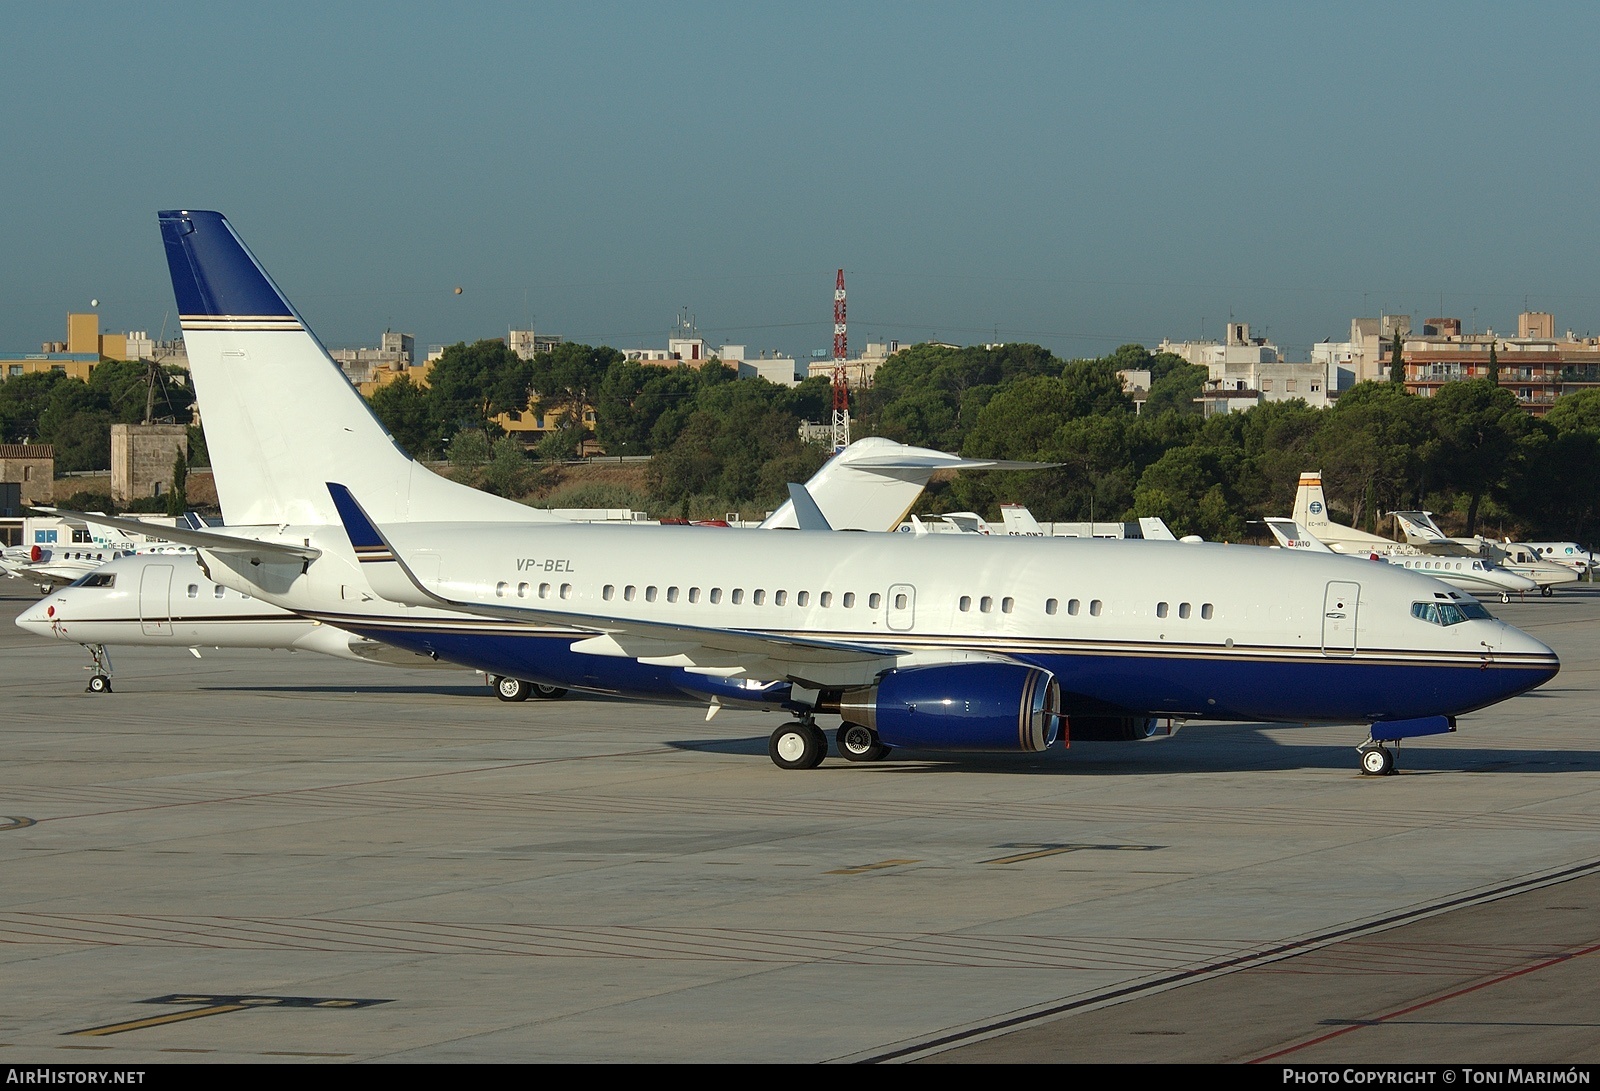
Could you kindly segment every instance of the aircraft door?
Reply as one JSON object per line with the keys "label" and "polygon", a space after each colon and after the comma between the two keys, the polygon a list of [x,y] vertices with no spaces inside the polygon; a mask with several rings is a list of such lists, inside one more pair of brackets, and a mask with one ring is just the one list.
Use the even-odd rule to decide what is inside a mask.
{"label": "aircraft door", "polygon": [[142,632],[146,635],[172,636],[170,604],[171,581],[174,570],[173,565],[148,565],[142,572],[139,597],[139,606]]}
{"label": "aircraft door", "polygon": [[908,631],[914,626],[915,588],[908,584],[895,584],[888,589],[886,601],[886,617],[888,629],[898,631]]}
{"label": "aircraft door", "polygon": [[1353,655],[1357,646],[1357,618],[1359,598],[1359,583],[1330,580],[1326,588],[1323,618],[1323,649],[1325,654],[1346,656]]}

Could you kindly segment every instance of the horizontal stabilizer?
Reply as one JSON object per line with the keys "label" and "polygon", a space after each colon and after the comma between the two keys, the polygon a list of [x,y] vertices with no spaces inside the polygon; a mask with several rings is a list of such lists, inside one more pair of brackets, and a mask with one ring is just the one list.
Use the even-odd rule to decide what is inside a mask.
{"label": "horizontal stabilizer", "polygon": [[247,555],[264,560],[300,563],[311,561],[322,555],[321,551],[313,547],[227,535],[210,530],[197,530],[182,526],[164,527],[116,516],[90,515],[52,507],[39,507],[38,510],[68,518],[91,522],[122,530],[146,535],[220,554]]}

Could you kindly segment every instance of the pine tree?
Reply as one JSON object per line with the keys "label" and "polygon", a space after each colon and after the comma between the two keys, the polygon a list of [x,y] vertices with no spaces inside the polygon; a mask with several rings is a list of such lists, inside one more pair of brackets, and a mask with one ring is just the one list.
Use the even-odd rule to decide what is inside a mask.
{"label": "pine tree", "polygon": [[1403,340],[1400,332],[1397,328],[1393,335],[1390,376],[1391,382],[1400,385],[1404,384],[1405,378],[1402,354]]}

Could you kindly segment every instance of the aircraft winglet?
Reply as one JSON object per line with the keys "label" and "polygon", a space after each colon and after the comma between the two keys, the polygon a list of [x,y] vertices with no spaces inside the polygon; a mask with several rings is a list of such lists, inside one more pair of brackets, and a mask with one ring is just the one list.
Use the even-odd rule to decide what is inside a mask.
{"label": "aircraft winglet", "polygon": [[789,482],[788,489],[800,530],[812,530],[833,531],[832,527],[804,484]]}

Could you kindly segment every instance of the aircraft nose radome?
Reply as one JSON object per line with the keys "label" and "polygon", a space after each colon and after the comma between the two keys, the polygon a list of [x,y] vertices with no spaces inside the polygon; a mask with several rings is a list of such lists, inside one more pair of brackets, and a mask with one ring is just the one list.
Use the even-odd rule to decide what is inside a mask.
{"label": "aircraft nose radome", "polygon": [[17,626],[27,630],[34,631],[47,628],[51,622],[47,612],[49,608],[47,603],[41,600],[17,616],[14,622]]}

